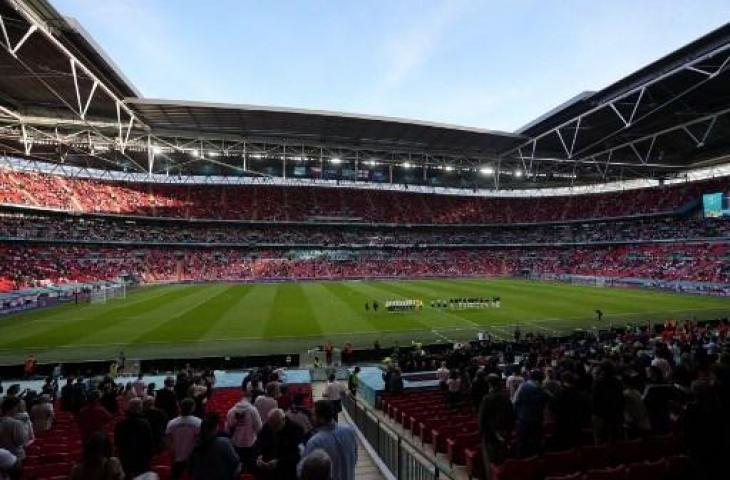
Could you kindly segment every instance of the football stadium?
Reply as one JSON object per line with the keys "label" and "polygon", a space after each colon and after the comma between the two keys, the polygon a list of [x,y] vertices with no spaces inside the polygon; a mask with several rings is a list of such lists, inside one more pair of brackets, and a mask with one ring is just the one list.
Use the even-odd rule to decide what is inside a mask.
{"label": "football stadium", "polygon": [[730,24],[725,24],[596,91],[581,92],[512,132],[389,116],[314,109],[144,97],[79,21],[61,14],[49,0],[0,0],[0,479],[135,479],[350,480],[354,479],[669,480],[728,478],[723,458],[730,445]]}

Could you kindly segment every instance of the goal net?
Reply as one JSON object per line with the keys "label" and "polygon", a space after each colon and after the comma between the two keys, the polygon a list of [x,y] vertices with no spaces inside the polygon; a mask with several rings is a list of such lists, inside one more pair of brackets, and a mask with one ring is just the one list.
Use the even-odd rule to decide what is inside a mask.
{"label": "goal net", "polygon": [[109,282],[105,284],[96,285],[90,294],[90,303],[95,304],[104,304],[113,299],[122,299],[126,298],[126,284],[123,282]]}

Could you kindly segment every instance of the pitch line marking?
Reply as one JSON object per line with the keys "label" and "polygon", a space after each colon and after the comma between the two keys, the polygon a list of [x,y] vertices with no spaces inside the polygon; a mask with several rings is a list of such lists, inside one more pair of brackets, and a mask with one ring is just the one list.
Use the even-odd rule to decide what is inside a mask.
{"label": "pitch line marking", "polygon": [[453,340],[452,340],[438,332],[437,330],[432,330],[432,333],[444,340],[448,343],[454,343]]}

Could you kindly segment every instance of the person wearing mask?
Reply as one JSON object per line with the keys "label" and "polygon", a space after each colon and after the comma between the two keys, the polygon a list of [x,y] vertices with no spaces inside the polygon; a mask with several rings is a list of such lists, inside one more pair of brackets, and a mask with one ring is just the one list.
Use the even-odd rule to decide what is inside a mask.
{"label": "person wearing mask", "polygon": [[241,472],[241,464],[239,458],[234,449],[229,438],[217,434],[220,417],[216,412],[209,412],[200,424],[200,433],[196,444],[190,456],[189,463],[190,477],[194,480],[233,480],[238,478]]}

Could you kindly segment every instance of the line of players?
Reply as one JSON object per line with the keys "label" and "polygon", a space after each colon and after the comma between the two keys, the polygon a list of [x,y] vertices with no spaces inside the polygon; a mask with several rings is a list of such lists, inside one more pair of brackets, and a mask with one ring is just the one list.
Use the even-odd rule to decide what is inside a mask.
{"label": "line of players", "polygon": [[501,298],[497,296],[493,297],[476,297],[456,298],[432,300],[430,303],[431,308],[444,309],[470,309],[493,308],[501,308]]}

